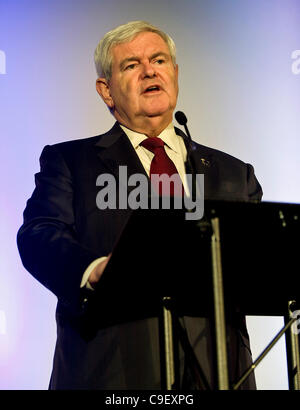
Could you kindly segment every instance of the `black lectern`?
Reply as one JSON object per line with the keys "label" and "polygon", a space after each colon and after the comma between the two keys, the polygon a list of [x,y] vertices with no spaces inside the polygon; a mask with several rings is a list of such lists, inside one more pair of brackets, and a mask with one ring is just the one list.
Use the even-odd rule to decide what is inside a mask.
{"label": "black lectern", "polygon": [[[186,210],[134,210],[113,251],[113,255],[95,291],[85,302],[82,318],[82,331],[85,337],[92,337],[98,328],[134,319],[161,316],[163,321],[166,389],[172,388],[174,380],[174,365],[174,344],[172,331],[173,315],[213,315],[215,323],[216,347],[216,358],[218,373],[218,385],[221,390],[237,387],[228,385],[225,323],[226,311],[236,307],[246,315],[278,315],[286,317],[286,326],[274,341],[266,348],[265,355],[281,335],[289,329],[287,337],[289,378],[290,388],[300,389],[299,376],[299,349],[293,313],[300,298],[299,252],[300,204],[275,203],[267,202],[257,203],[222,201],[205,201],[203,218],[198,221],[186,220]],[[254,366],[244,377],[252,371]]]}

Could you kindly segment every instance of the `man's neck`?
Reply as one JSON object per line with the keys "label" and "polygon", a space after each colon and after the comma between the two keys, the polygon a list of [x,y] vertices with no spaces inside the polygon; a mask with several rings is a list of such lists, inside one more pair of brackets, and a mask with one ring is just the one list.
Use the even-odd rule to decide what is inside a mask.
{"label": "man's neck", "polygon": [[144,119],[141,121],[136,121],[133,123],[128,122],[124,121],[121,119],[116,118],[120,124],[131,130],[145,135],[148,137],[156,137],[169,125],[172,120],[172,116],[169,117],[171,118],[166,118],[162,119],[158,117],[148,117]]}

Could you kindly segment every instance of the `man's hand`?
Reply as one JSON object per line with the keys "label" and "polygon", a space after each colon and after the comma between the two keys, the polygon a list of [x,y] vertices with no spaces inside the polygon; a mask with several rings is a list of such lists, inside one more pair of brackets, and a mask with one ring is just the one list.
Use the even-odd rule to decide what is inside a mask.
{"label": "man's hand", "polygon": [[110,253],[106,259],[98,264],[93,270],[90,275],[88,281],[90,285],[94,288],[95,285],[100,279],[109,260],[110,259],[112,254]]}

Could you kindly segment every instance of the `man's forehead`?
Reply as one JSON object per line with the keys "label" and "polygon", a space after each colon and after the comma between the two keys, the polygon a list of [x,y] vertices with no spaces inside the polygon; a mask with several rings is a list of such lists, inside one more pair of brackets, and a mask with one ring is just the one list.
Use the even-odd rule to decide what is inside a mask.
{"label": "man's forehead", "polygon": [[139,53],[144,54],[146,51],[150,53],[156,53],[161,52],[165,54],[170,54],[168,46],[164,39],[156,33],[150,32],[143,32],[138,34],[129,41],[121,43],[115,45],[112,50],[112,54],[116,57],[125,58],[130,57]]}

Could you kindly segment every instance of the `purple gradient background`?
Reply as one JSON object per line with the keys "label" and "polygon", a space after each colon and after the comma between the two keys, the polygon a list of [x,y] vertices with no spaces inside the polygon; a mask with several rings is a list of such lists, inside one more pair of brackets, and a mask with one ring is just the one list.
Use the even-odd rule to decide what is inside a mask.
{"label": "purple gradient background", "polygon": [[[264,200],[300,203],[300,120],[300,76],[292,73],[291,52],[300,48],[300,4],[299,0],[179,1],[97,0],[79,1],[61,0],[45,1],[0,0],[0,49],[6,54],[6,75],[0,74],[0,134],[1,158],[0,165],[1,187],[0,214],[1,243],[0,250],[0,328],[0,389],[47,389],[50,375],[56,332],[54,318],[56,299],[23,269],[16,247],[16,233],[22,222],[22,212],[34,186],[33,174],[39,170],[38,158],[44,145],[98,134],[107,130],[115,122],[96,94],[93,51],[102,35],[111,28],[130,20],[145,19],[161,27],[173,37],[177,45],[180,74],[180,93],[178,107],[188,114],[191,133],[198,142],[220,149],[253,164],[264,189]],[[262,389],[287,389],[284,339],[256,371],[258,387]],[[282,318],[247,317],[253,353],[255,358],[283,324]]]}

